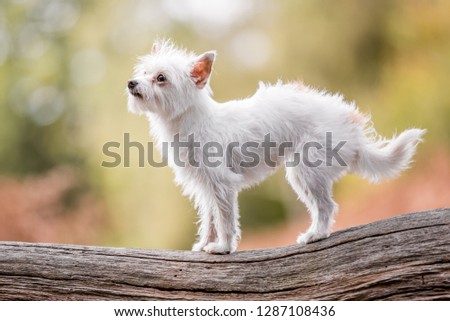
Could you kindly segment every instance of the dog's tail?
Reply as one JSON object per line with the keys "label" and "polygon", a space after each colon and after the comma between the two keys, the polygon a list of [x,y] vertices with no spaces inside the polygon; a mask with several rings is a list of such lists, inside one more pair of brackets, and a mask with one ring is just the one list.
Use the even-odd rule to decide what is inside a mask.
{"label": "dog's tail", "polygon": [[389,140],[379,139],[377,140],[366,136],[366,141],[359,150],[352,168],[353,171],[372,182],[377,182],[383,179],[392,178],[400,174],[400,172],[408,168],[416,151],[417,145],[422,141],[422,137],[427,130],[413,128],[403,131],[400,135]]}

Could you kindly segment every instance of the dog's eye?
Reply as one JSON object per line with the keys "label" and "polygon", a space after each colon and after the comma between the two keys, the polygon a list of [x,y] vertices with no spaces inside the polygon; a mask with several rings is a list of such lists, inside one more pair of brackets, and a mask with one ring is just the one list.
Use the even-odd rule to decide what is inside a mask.
{"label": "dog's eye", "polygon": [[162,83],[166,81],[167,79],[164,74],[159,74],[156,79],[158,81],[156,82]]}

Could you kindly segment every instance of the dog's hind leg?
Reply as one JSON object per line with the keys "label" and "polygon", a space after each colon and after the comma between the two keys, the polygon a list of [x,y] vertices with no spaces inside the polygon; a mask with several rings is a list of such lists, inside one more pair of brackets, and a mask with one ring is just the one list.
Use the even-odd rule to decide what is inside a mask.
{"label": "dog's hind leg", "polygon": [[334,222],[333,216],[337,211],[338,207],[332,198],[332,188],[333,180],[328,177],[320,168],[313,168],[302,165],[295,167],[286,167],[286,176],[288,181],[300,199],[307,207],[311,217],[311,225],[304,234],[300,234],[296,242],[303,245],[307,243],[322,239],[328,237],[331,231],[331,228]]}

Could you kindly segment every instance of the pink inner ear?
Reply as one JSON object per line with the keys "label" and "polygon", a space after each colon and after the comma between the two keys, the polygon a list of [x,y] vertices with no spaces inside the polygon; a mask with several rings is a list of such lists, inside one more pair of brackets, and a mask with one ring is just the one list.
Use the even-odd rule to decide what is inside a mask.
{"label": "pink inner ear", "polygon": [[206,84],[208,78],[211,72],[212,68],[213,61],[210,58],[206,57],[202,57],[201,59],[196,62],[191,73],[191,77],[194,78],[195,83],[198,87],[203,88]]}

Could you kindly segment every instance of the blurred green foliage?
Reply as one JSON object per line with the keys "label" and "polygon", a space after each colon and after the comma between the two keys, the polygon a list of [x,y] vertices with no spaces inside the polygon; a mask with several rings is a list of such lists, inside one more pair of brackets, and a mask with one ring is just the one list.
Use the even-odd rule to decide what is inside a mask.
{"label": "blurred green foliage", "polygon": [[[173,248],[188,247],[193,235],[195,215],[189,204],[173,184],[171,170],[150,168],[124,168],[106,169],[101,167],[103,143],[121,140],[124,132],[130,132],[133,140],[148,141],[146,120],[127,113],[124,88],[137,56],[145,54],[156,36],[173,38],[175,42],[196,52],[217,49],[219,54],[212,80],[215,96],[219,101],[252,95],[258,80],[274,82],[279,78],[287,80],[301,79],[313,86],[341,92],[350,100],[355,100],[363,111],[372,113],[375,125],[381,134],[389,136],[395,131],[414,126],[428,128],[426,150],[440,146],[449,149],[450,126],[450,2],[444,0],[416,1],[331,1],[274,1],[236,0],[196,1],[142,1],[13,0],[0,2],[0,155],[0,172],[4,175],[24,175],[44,172],[59,165],[72,165],[90,182],[85,188],[93,189],[105,200],[115,227],[105,235],[105,242],[139,246]],[[274,224],[304,210],[285,186],[281,172],[260,187],[244,193],[241,199],[244,229]],[[352,189],[351,183],[338,188]]]}

